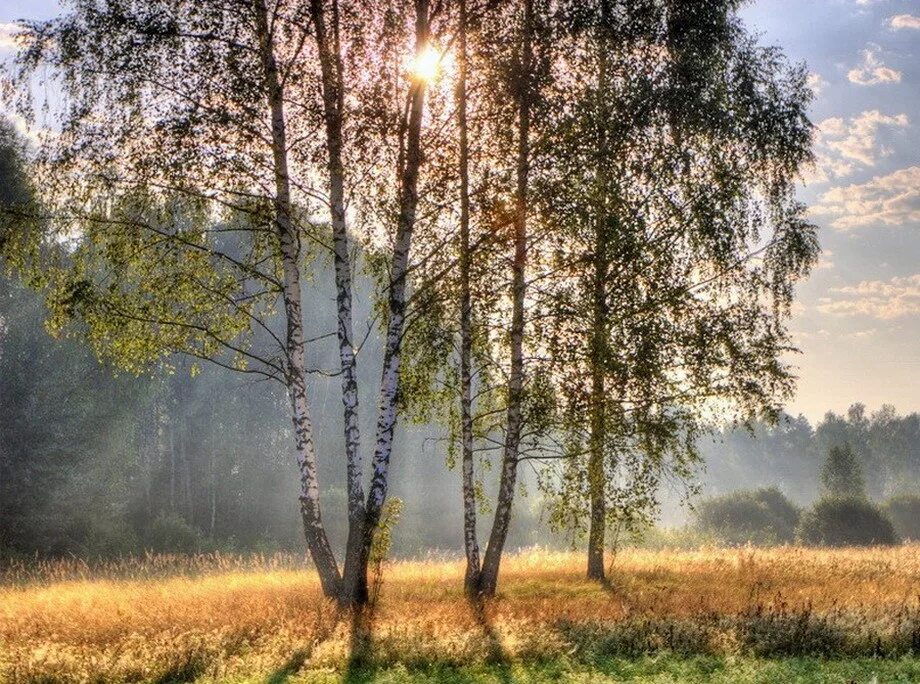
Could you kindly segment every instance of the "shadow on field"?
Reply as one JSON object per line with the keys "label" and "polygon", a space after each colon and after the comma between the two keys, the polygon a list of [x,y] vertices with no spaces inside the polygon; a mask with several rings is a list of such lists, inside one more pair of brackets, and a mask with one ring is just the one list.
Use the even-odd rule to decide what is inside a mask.
{"label": "shadow on field", "polygon": [[334,620],[325,620],[320,612],[318,615],[314,640],[311,646],[293,651],[287,660],[265,678],[261,684],[285,684],[302,670],[312,656],[316,646],[332,636],[339,621],[338,615]]}
{"label": "shadow on field", "polygon": [[487,642],[488,653],[487,658],[487,663],[495,667],[500,681],[506,684],[513,684],[510,661],[501,641],[500,636],[490,621],[486,611],[486,606],[484,600],[470,599],[470,606],[478,624],[482,630]]}
{"label": "shadow on field", "polygon": [[294,652],[291,656],[283,665],[273,672],[265,679],[264,684],[284,684],[304,666],[309,654],[305,648]]}
{"label": "shadow on field", "polygon": [[342,681],[346,684],[360,684],[374,681],[377,669],[373,652],[373,638],[371,625],[373,615],[372,610],[356,610],[351,613],[350,646],[350,653]]}

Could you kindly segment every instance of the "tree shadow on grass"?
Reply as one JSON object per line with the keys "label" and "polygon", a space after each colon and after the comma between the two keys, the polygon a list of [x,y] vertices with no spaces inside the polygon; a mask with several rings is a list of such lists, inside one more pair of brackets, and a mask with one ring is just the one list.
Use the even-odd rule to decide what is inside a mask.
{"label": "tree shadow on grass", "polygon": [[213,659],[204,653],[197,651],[184,652],[179,650],[174,656],[173,661],[161,672],[151,680],[155,684],[184,684],[195,681],[206,672]]}
{"label": "tree shadow on grass", "polygon": [[486,609],[486,603],[481,599],[469,599],[470,606],[477,623],[481,629],[486,640],[488,652],[486,662],[495,667],[499,680],[504,684],[513,684],[514,680],[512,675],[510,659],[501,642],[500,636],[489,618]]}
{"label": "tree shadow on grass", "polygon": [[285,663],[266,677],[264,684],[284,684],[304,666],[309,655],[308,649],[299,649],[293,653]]}
{"label": "tree shadow on grass", "polygon": [[337,614],[334,620],[323,620],[318,617],[317,633],[311,646],[295,650],[284,663],[265,678],[262,684],[285,684],[295,675],[300,672],[312,655],[317,646],[328,639],[335,631],[336,627],[339,623],[340,618]]}
{"label": "tree shadow on grass", "polygon": [[343,678],[343,684],[361,684],[374,681],[377,671],[373,650],[373,644],[372,623],[373,613],[372,609],[353,610],[350,615],[351,622],[350,637],[350,651]]}
{"label": "tree shadow on grass", "polygon": [[603,578],[592,580],[606,593],[612,598],[616,599],[627,613],[630,614],[637,610],[638,606],[631,596],[629,589],[629,580],[627,576],[615,570],[612,565],[607,570]]}
{"label": "tree shadow on grass", "polygon": [[[350,653],[342,680],[343,684],[366,684],[374,681],[379,673],[379,663],[375,657],[372,628],[373,610],[351,612]],[[470,600],[470,606],[477,623],[486,639],[487,651],[485,664],[493,668],[502,684],[514,684],[510,659],[501,642],[500,636],[492,624],[487,613],[485,603],[481,600]],[[448,666],[453,681],[466,681],[461,669],[454,669],[455,666]]]}

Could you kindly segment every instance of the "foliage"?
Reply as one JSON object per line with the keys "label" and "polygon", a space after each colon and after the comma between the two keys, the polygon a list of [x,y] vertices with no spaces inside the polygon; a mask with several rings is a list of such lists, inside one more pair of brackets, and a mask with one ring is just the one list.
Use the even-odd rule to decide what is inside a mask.
{"label": "foliage", "polygon": [[892,523],[878,507],[863,497],[849,496],[825,496],[818,500],[813,507],[803,512],[796,534],[798,540],[802,543],[814,546],[865,546],[898,544],[898,539]]}
{"label": "foliage", "polygon": [[705,532],[712,534],[727,544],[742,544],[750,542],[757,544],[780,544],[793,542],[800,512],[776,487],[753,490],[741,490],[728,494],[703,500],[696,507],[697,525]]}
{"label": "foliage", "polygon": [[[582,500],[603,482],[601,496],[613,519],[630,511],[655,510],[657,481],[665,475],[688,479],[698,462],[697,438],[708,430],[707,409],[716,396],[723,415],[742,421],[776,417],[793,384],[791,369],[781,358],[791,344],[787,327],[794,286],[809,273],[818,249],[815,231],[795,197],[795,179],[811,158],[811,125],[805,113],[810,97],[802,67],[790,64],[778,49],[758,45],[736,14],[735,2],[708,3],[704,11],[684,3],[658,2],[618,5],[566,2],[558,49],[567,56],[552,83],[552,160],[535,200],[557,228],[546,235],[546,272],[533,308],[554,323],[542,330],[541,347],[550,353],[557,381],[562,428],[577,445],[547,481],[562,481],[557,493],[575,526],[583,527],[589,505]],[[623,492],[650,492],[627,503]]]}
{"label": "foliage", "polygon": [[140,416],[147,397],[144,383],[113,377],[83,348],[73,343],[57,344],[42,329],[46,312],[39,298],[21,285],[0,275],[0,488],[0,549],[22,552],[95,554],[136,551],[136,540],[128,528],[125,491],[135,458],[136,416]]}
{"label": "foliage", "polygon": [[[0,279],[0,317],[8,322],[0,336],[0,370],[4,391],[0,395],[0,483],[4,554],[68,554],[117,556],[142,550],[144,531],[150,521],[171,508],[219,549],[272,552],[299,548],[301,533],[295,506],[296,486],[288,476],[290,455],[282,395],[266,383],[249,383],[208,368],[193,380],[184,371],[157,381],[145,378],[114,377],[74,341],[54,341],[43,330],[45,312],[39,296],[10,280]],[[755,442],[746,432],[725,432],[719,445],[700,444],[709,464],[703,480],[721,488],[733,487],[743,476],[764,485],[781,482],[783,489],[800,485],[798,501],[816,486],[819,465],[815,432],[823,433],[827,426],[789,419],[774,426],[757,426]],[[461,542],[456,523],[456,477],[444,469],[432,441],[435,430],[416,428],[403,436],[406,458],[394,466],[392,492],[405,500],[405,510],[393,540],[393,553],[400,557],[458,548]],[[564,545],[567,539],[552,537],[541,498],[533,495],[517,508],[509,542],[511,548],[550,543]],[[344,539],[344,495],[339,472],[327,461],[321,473],[329,503],[325,518],[334,539]],[[654,528],[645,533],[645,547],[684,547],[718,542],[711,533],[679,534]],[[881,454],[897,455],[900,441],[883,441],[880,432],[873,442],[880,453],[870,461],[886,463]],[[336,448],[334,435],[321,433],[318,444],[324,454]],[[893,418],[888,424],[910,426],[917,415]],[[216,493],[216,526],[211,528],[210,494]],[[61,387],[67,390],[57,405],[38,398],[55,396]],[[335,391],[336,377],[325,387],[317,381],[323,395]],[[330,321],[320,318],[309,334],[320,332]],[[334,358],[335,346],[320,348],[324,358]],[[365,368],[362,383],[372,380],[373,369]],[[902,468],[900,458],[892,458],[890,469]],[[361,402],[373,402],[373,393],[365,392]],[[176,459],[171,458],[170,440],[177,446]],[[528,468],[521,475],[533,489]],[[635,495],[624,479],[624,495]],[[65,473],[57,469],[62,460],[69,464]],[[910,433],[899,427],[892,435]]]}
{"label": "foliage", "polygon": [[10,267],[36,285],[41,282],[41,273],[30,272],[26,266],[37,259],[37,246],[25,238],[35,226],[36,193],[28,174],[25,142],[6,118],[0,117],[0,275]]}
{"label": "foliage", "polygon": [[384,565],[389,559],[392,547],[392,536],[394,529],[399,522],[403,509],[403,502],[398,498],[390,497],[385,504],[372,541],[369,554],[369,566],[372,573],[370,591],[370,605],[375,606],[383,583],[384,573]]}
{"label": "foliage", "polygon": [[892,406],[885,406],[869,415],[861,404],[854,404],[844,415],[827,412],[823,419],[813,425],[803,416],[781,415],[776,423],[754,421],[747,427],[727,426],[716,432],[712,439],[704,438],[697,444],[707,469],[700,476],[704,488],[722,492],[731,491],[742,481],[753,487],[779,486],[797,505],[810,505],[821,486],[820,471],[830,449],[836,445],[849,444],[854,452],[871,498],[881,500],[896,494],[915,492],[920,484],[920,413],[899,414]]}
{"label": "foliage", "polygon": [[920,484],[920,414],[899,415],[892,405],[884,405],[870,415],[863,404],[855,403],[842,415],[828,412],[816,430],[815,436],[819,453],[826,453],[830,447],[841,444],[849,444],[855,453],[863,471],[868,493],[873,499],[881,499],[898,493],[915,491]]}
{"label": "foliage", "polygon": [[860,465],[853,450],[848,444],[840,446],[835,446],[830,449],[821,471],[821,483],[824,494],[833,497],[861,497],[867,495]]}
{"label": "foliage", "polygon": [[889,498],[882,506],[882,511],[891,521],[898,536],[905,540],[915,541],[920,540],[920,495],[914,494],[903,494]]}

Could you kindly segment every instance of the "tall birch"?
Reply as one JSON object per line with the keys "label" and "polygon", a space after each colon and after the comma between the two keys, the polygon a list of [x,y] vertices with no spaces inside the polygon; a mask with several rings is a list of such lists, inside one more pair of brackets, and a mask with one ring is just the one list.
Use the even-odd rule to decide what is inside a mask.
{"label": "tall birch", "polygon": [[528,246],[528,202],[531,156],[530,137],[534,58],[533,52],[534,0],[524,0],[519,42],[519,82],[517,86],[517,105],[518,109],[515,208],[513,223],[514,255],[512,265],[512,314],[510,330],[510,369],[507,392],[507,420],[498,494],[493,522],[482,565],[479,586],[480,595],[487,596],[495,595],[501,559],[509,529],[517,476],[518,458],[523,418],[525,314],[527,250]]}

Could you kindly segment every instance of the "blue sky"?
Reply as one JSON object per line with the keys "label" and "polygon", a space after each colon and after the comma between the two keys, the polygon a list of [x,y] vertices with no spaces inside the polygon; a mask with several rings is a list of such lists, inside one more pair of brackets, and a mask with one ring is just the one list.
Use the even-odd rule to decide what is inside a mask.
{"label": "blue sky", "polygon": [[[792,357],[800,376],[798,392],[788,409],[817,421],[827,409],[840,411],[860,400],[874,410],[884,403],[894,404],[901,412],[920,411],[920,0],[754,0],[742,11],[748,26],[762,34],[761,42],[780,45],[793,60],[807,63],[817,95],[810,114],[817,127],[818,165],[805,183],[800,196],[810,205],[813,219],[821,228],[821,242],[825,251],[818,269],[801,289],[792,326],[802,354]],[[10,52],[4,24],[20,18],[43,18],[55,14],[57,3],[52,0],[0,0],[0,51]]]}

